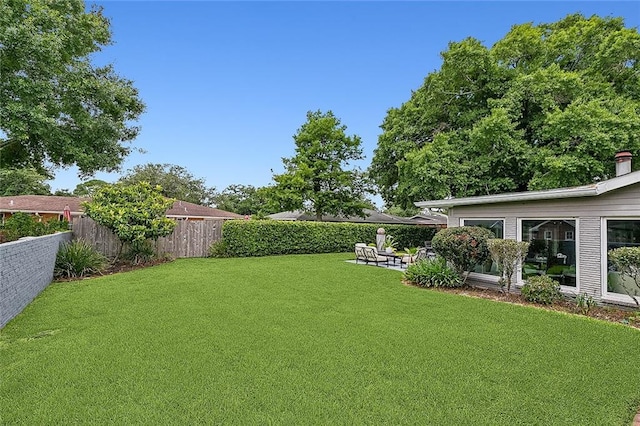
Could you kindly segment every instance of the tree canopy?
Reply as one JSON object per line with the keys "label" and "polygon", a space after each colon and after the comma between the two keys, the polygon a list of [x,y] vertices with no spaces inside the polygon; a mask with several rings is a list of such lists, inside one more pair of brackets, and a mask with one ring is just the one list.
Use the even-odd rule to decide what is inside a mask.
{"label": "tree canopy", "polygon": [[513,26],[507,35],[490,48],[473,38],[451,43],[442,54],[442,67],[426,76],[424,83],[401,107],[390,109],[381,126],[382,131],[369,169],[386,203],[406,207],[418,200],[483,195],[505,192],[545,189],[586,184],[613,176],[615,168],[613,158],[617,151],[629,149],[635,156],[640,154],[640,37],[636,29],[626,28],[621,18],[586,17],[576,13],[554,23],[535,25],[531,23]]}
{"label": "tree canopy", "polygon": [[293,137],[296,147],[294,157],[282,159],[285,167],[285,173],[273,175],[276,183],[271,189],[271,194],[283,210],[302,210],[315,215],[318,220],[322,220],[322,216],[328,214],[339,215],[364,216],[363,209],[370,205],[365,200],[367,185],[363,175],[357,167],[351,166],[350,162],[362,159],[361,139],[358,135],[346,136],[346,128],[332,112],[309,111],[305,122]]}
{"label": "tree canopy", "polygon": [[131,149],[123,143],[133,140],[140,130],[131,124],[145,109],[132,82],[118,76],[111,65],[95,66],[91,63],[91,55],[111,43],[109,21],[96,6],[86,13],[84,0],[15,0],[0,2],[0,167],[32,167],[41,172],[51,168],[76,165],[83,176],[90,175],[99,170],[110,171],[116,170]]}
{"label": "tree canopy", "polygon": [[197,204],[208,206],[212,204],[215,196],[215,188],[206,186],[204,179],[197,179],[185,168],[181,166],[169,164],[155,164],[150,163],[143,165],[139,165],[128,171],[129,172],[118,181],[125,184],[137,184],[143,182],[147,182],[154,186],[160,186],[164,196]]}
{"label": "tree canopy", "polygon": [[222,191],[213,197],[213,201],[217,208],[243,215],[263,215],[277,212],[277,209],[270,210],[271,201],[268,198],[269,191],[266,191],[265,188],[256,188],[251,185],[234,184],[227,187]]}
{"label": "tree canopy", "polygon": [[72,195],[79,197],[90,197],[101,188],[109,184],[108,182],[98,179],[92,179],[85,182],[78,184],[73,191]]}
{"label": "tree canopy", "polygon": [[0,169],[0,196],[35,195],[50,195],[51,191],[51,186],[45,182],[50,178],[40,173],[36,170],[32,168],[26,168],[22,169]]}

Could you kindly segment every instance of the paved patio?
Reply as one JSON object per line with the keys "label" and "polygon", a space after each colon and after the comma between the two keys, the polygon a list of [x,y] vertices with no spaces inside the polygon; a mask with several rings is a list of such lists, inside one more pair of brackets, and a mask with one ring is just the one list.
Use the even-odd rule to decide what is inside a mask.
{"label": "paved patio", "polygon": [[352,263],[364,266],[375,267],[383,268],[387,269],[391,269],[403,272],[406,270],[406,266],[401,268],[399,261],[399,259],[397,264],[390,263],[389,265],[385,264],[381,264],[377,265],[374,263],[368,263],[368,264],[363,261],[358,261],[357,263],[355,259],[350,259],[352,260],[348,260],[345,262]]}

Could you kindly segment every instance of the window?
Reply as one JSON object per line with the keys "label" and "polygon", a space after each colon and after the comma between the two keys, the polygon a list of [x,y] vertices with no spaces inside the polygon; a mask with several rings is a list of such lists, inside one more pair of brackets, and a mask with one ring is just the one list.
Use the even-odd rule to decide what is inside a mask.
{"label": "window", "polygon": [[[640,246],[640,219],[628,219],[624,220],[607,220],[607,253],[613,249],[621,247],[635,247]],[[640,289],[635,285],[635,281],[630,277],[625,275],[621,275],[609,261],[607,256],[607,293],[611,293],[634,296],[640,296]]]}
{"label": "window", "polygon": [[[498,238],[502,239],[504,234],[504,219],[462,219],[461,224],[464,226],[478,226],[489,230]],[[499,275],[496,264],[490,259],[482,265],[477,265],[473,272],[492,275]]]}
{"label": "window", "polygon": [[[545,220],[522,220],[522,232],[521,239],[530,243],[529,249],[522,266],[522,279],[525,280],[531,276],[542,275],[547,275],[565,286],[576,287],[576,244],[574,240],[576,220],[550,219]],[[565,236],[563,240],[559,240],[559,236]]]}

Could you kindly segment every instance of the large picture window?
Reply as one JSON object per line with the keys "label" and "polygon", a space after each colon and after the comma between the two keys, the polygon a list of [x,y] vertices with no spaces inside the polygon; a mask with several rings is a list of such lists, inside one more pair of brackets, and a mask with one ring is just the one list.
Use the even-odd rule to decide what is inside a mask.
{"label": "large picture window", "polygon": [[[607,253],[613,249],[621,247],[636,247],[640,246],[640,219],[629,220],[607,220]],[[634,280],[630,277],[625,275],[621,275],[609,261],[607,261],[607,292],[612,293],[630,295],[635,297],[640,296],[640,288],[637,287]]]}
{"label": "large picture window", "polygon": [[565,286],[576,287],[576,243],[574,237],[576,233],[576,220],[546,219],[544,220],[522,220],[522,232],[521,239],[530,243],[528,252],[522,266],[522,276],[523,280],[536,275],[547,275]]}
{"label": "large picture window", "polygon": [[[490,230],[495,236],[495,237],[500,239],[504,238],[504,219],[462,219],[462,226],[475,226],[484,228]],[[482,265],[477,265],[473,272],[492,275],[499,275],[496,264],[490,259]]]}

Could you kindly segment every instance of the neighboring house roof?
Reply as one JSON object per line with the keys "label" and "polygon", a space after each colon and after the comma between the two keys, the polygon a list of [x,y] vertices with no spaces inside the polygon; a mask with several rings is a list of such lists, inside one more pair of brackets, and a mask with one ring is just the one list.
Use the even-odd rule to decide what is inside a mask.
{"label": "neighboring house roof", "polygon": [[443,226],[447,226],[448,219],[446,215],[439,213],[435,213],[431,212],[429,213],[423,213],[415,215],[409,218],[411,220],[418,224],[424,225]]}
{"label": "neighboring house roof", "polygon": [[[78,216],[84,213],[80,203],[91,200],[89,198],[54,196],[30,195],[0,197],[0,212],[10,212],[47,213],[62,214],[64,208],[68,205],[73,216]],[[176,201],[171,208],[166,211],[166,216],[174,218],[229,219],[242,219],[243,216],[230,212],[183,201]]]}
{"label": "neighboring house roof", "polygon": [[[322,220],[326,222],[342,222],[365,223],[396,224],[405,224],[409,225],[428,224],[423,219],[405,218],[384,213],[369,209],[363,209],[364,213],[366,214],[366,218],[355,216],[348,217],[344,216],[323,215]],[[300,221],[316,221],[316,216],[297,210],[295,211],[290,211],[273,214],[267,217],[277,220]]]}
{"label": "neighboring house roof", "polygon": [[244,216],[234,213],[218,209],[178,200],[174,202],[172,208],[168,209],[166,213],[167,217],[183,218],[184,217],[214,219],[243,219]]}
{"label": "neighboring house roof", "polygon": [[29,195],[22,195],[18,196],[12,196],[0,197],[0,212],[21,212],[42,213],[61,214],[64,210],[65,206],[69,206],[71,213],[76,216],[81,215],[83,210],[81,206],[82,202],[91,200],[88,198],[57,196]]}
{"label": "neighboring house roof", "polygon": [[634,172],[596,183],[583,186],[536,191],[521,192],[472,197],[424,201],[413,203],[420,208],[445,208],[459,206],[513,202],[556,199],[565,198],[574,198],[596,196],[638,183],[640,182],[640,171]]}

